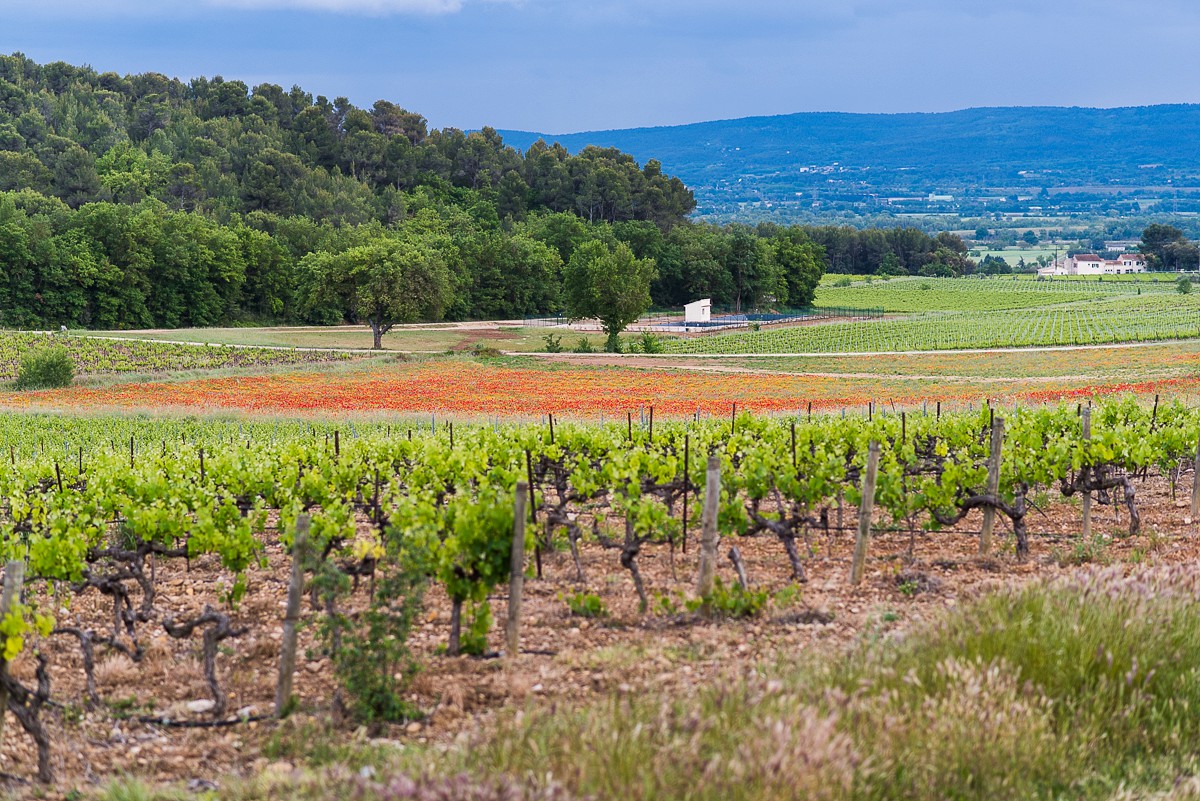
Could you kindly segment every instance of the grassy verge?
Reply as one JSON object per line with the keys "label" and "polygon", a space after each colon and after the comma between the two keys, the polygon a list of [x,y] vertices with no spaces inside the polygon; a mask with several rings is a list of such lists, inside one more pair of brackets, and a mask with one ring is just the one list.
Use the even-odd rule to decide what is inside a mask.
{"label": "grassy verge", "polygon": [[[594,349],[603,349],[604,335],[597,333],[585,333],[549,328],[526,327],[482,328],[459,328],[447,324],[416,328],[397,328],[382,337],[384,349],[394,351],[425,351],[429,352],[466,351],[478,346],[490,347],[500,350],[529,352],[545,350],[547,333],[560,336],[564,349],[573,349],[581,338],[586,338]],[[256,346],[343,349],[369,349],[372,343],[369,329],[365,327],[336,326],[330,327],[213,328],[137,331],[117,331],[71,332],[84,336],[88,335],[147,340]]]}
{"label": "grassy verge", "polygon": [[878,799],[1106,798],[1122,789],[1164,790],[1195,771],[1200,738],[1200,583],[1189,570],[1177,568],[1126,576],[1117,570],[1095,570],[986,597],[903,639],[862,646],[843,659],[784,672],[780,679],[759,679],[702,693],[690,701],[621,696],[599,707],[533,712],[512,719],[486,740],[450,755],[451,767],[513,776],[542,785],[549,776],[579,794],[610,798],[768,799],[781,798]]}
{"label": "grassy verge", "polygon": [[1127,574],[1118,569],[1093,569],[980,598],[905,636],[863,643],[844,656],[782,667],[775,678],[757,676],[705,689],[685,699],[627,694],[572,708],[533,708],[505,716],[491,731],[443,750],[381,749],[367,742],[348,750],[319,745],[329,739],[305,728],[284,729],[271,746],[273,758],[287,757],[308,767],[229,788],[222,798],[252,800],[349,796],[370,801],[404,798],[598,798],[736,801],[740,799],[1039,799],[1196,798],[1200,724],[1200,579],[1190,568],[1174,567]]}

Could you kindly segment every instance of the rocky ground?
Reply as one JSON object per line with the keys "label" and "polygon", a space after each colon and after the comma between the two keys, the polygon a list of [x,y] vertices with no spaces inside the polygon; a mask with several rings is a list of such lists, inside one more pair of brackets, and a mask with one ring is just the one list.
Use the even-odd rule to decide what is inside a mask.
{"label": "rocky ground", "polygon": [[[697,555],[694,541],[687,555],[659,544],[645,547],[639,560],[653,603],[643,615],[628,572],[620,567],[618,553],[588,542],[581,548],[585,582],[577,583],[573,561],[565,550],[544,554],[543,578],[527,581],[521,654],[514,658],[449,658],[439,653],[448,636],[449,604],[441,588],[431,587],[410,644],[422,667],[412,687],[412,700],[426,713],[422,721],[392,727],[382,735],[396,741],[444,742],[485,725],[497,711],[528,704],[579,702],[613,692],[683,693],[754,670],[779,670],[783,662],[806,654],[818,657],[859,640],[914,626],[991,587],[1064,572],[1083,562],[1190,563],[1196,559],[1197,543],[1185,493],[1173,499],[1168,481],[1155,477],[1138,487],[1143,530],[1128,537],[1128,516],[1097,504],[1091,540],[1081,540],[1079,505],[1042,497],[1045,512],[1030,515],[1032,558],[1018,564],[1002,521],[991,557],[977,556],[978,518],[968,518],[960,529],[932,534],[882,529],[872,540],[866,580],[856,588],[847,581],[853,546],[852,510],[845,511],[845,532],[812,536],[807,581],[797,593],[779,592],[793,583],[781,543],[765,537],[723,541],[719,574],[727,584],[736,580],[726,554],[735,543],[743,555],[751,586],[770,589],[777,598],[759,618],[711,621],[685,611],[683,600],[693,594]],[[278,725],[268,718],[273,706],[289,560],[276,543],[266,544],[267,566],[249,571],[249,593],[230,618],[247,632],[222,642],[216,662],[220,684],[229,697],[226,718],[214,722],[198,636],[181,640],[166,636],[163,618],[193,616],[215,601],[231,579],[207,559],[157,564],[158,597],[154,618],[138,630],[146,652],[140,662],[98,646],[95,672],[101,704],[87,704],[80,650],[72,638],[57,636],[38,644],[50,657],[54,707],[43,712],[52,738],[57,783],[50,794],[35,785],[36,753],[33,743],[8,715],[0,762],[9,793],[55,797],[88,790],[126,773],[204,789],[269,766],[262,749]],[[329,718],[334,687],[330,664],[314,642],[314,626],[302,626],[296,688],[300,698],[299,717]],[[34,592],[43,609],[55,609],[60,625],[82,625],[105,631],[112,618],[112,601],[94,592],[71,599]],[[599,597],[607,611],[601,618],[573,616],[564,598],[582,589]],[[35,664],[27,651],[11,665],[14,675],[30,684]],[[494,619],[503,622],[507,598],[504,587],[492,600]],[[500,649],[504,634],[497,622],[489,644]],[[310,625],[319,614],[305,601],[304,618]]]}

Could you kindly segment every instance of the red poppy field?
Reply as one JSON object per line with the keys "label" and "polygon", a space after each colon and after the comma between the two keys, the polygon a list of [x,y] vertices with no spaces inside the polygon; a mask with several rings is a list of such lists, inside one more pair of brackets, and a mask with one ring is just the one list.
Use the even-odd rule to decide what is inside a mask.
{"label": "red poppy field", "polygon": [[439,360],[341,372],[332,375],[316,371],[175,381],[132,383],[0,395],[0,404],[10,408],[231,411],[265,414],[424,414],[525,417],[551,413],[590,418],[618,415],[652,406],[662,416],[686,416],[694,413],[727,414],[735,402],[740,409],[765,413],[793,412],[811,403],[814,410],[831,410],[876,404],[910,407],[939,402],[950,407],[991,398],[1034,403],[1118,393],[1181,395],[1200,391],[1200,378],[1177,377],[1138,381],[1036,380],[1016,378],[1006,382],[972,382],[856,375],[840,377],[749,373],[719,373],[682,369],[628,369],[613,367],[564,367],[514,366],[463,360]]}

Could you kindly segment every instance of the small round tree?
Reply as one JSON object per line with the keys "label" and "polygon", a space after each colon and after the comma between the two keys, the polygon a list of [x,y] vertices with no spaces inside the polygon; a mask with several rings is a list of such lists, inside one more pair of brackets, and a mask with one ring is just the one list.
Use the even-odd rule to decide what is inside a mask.
{"label": "small round tree", "polygon": [[607,336],[606,351],[616,352],[619,346],[618,335],[640,317],[651,305],[650,286],[657,274],[654,259],[637,259],[627,244],[619,243],[613,248],[598,239],[578,245],[564,269],[564,284],[568,313],[573,319],[598,318]]}
{"label": "small round tree", "polygon": [[450,272],[441,256],[435,249],[420,242],[385,238],[338,253],[313,253],[301,262],[306,285],[306,304],[309,309],[324,307],[337,308],[347,319],[368,324],[373,332],[373,349],[382,350],[382,338],[395,324],[440,320],[453,297],[453,283]]}

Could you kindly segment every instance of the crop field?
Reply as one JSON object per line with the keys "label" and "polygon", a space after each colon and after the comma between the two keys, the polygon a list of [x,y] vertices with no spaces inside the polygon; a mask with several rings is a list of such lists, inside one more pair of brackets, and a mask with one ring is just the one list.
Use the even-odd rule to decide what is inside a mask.
{"label": "crop field", "polygon": [[[786,374],[804,373],[831,376],[906,376],[935,382],[939,380],[981,380],[1002,385],[1013,379],[1033,379],[1051,384],[1063,378],[1076,378],[1099,382],[1140,382],[1154,379],[1181,378],[1200,374],[1200,339],[1183,342],[1045,350],[1032,349],[983,353],[965,353],[946,351],[898,356],[861,354],[779,357],[746,357],[719,360],[726,369]],[[712,364],[712,360],[680,358],[673,363],[698,368]]]}
{"label": "crop field", "polygon": [[[1190,705],[1195,686],[1170,627],[1200,618],[1194,575],[1196,525],[1185,514],[1200,430],[1200,342],[966,354],[945,348],[1197,336],[1200,298],[1165,290],[1004,282],[909,279],[829,290],[889,298],[896,317],[675,340],[719,345],[731,358],[641,354],[494,355],[512,332],[441,325],[407,331],[405,343],[467,352],[412,356],[227,346],[365,341],[366,329],[152,332],[214,345],[11,334],[0,339],[10,376],[23,350],[51,341],[67,346],[83,379],[64,389],[0,393],[0,559],[24,565],[24,595],[0,620],[0,683],[12,692],[0,768],[0,788],[17,796],[169,801],[198,792],[233,801],[432,798],[543,801],[677,796],[683,786],[696,801],[893,798],[898,764],[911,778],[910,798],[951,797],[967,770],[987,797],[1053,797],[1046,788],[1087,785],[1101,801],[1132,772],[1149,788],[1168,787],[1185,768],[1186,754],[1142,766],[1139,755],[1200,736]],[[760,358],[725,344],[804,336],[845,353]],[[506,643],[515,530],[526,553],[517,649]],[[869,538],[861,562],[855,535],[874,441],[879,450]],[[710,590],[699,586],[706,516],[719,544]],[[291,638],[297,643],[290,689],[280,689],[280,665]],[[914,355],[861,355],[915,342],[943,349]],[[1008,642],[1003,626],[1017,608],[1024,623]],[[1005,757],[981,769],[979,757],[1000,743]],[[543,332],[528,329],[515,350],[534,349]],[[983,549],[984,508],[993,512],[992,541]],[[711,455],[720,497],[706,492]],[[564,748],[564,744],[621,743],[621,748]],[[1082,534],[1082,495],[1089,498],[1088,533]],[[1142,675],[1136,698],[1118,689]],[[1003,444],[992,467],[992,432]]]}
{"label": "crop field", "polygon": [[653,360],[640,367],[564,365],[457,358],[388,366],[370,365],[340,370],[333,376],[323,370],[77,386],[65,389],[0,393],[0,407],[19,410],[106,411],[137,412],[148,409],[181,413],[248,413],[260,416],[297,416],[350,415],[357,418],[392,416],[428,421],[429,416],[469,420],[538,419],[550,412],[568,419],[607,420],[641,419],[652,407],[661,419],[700,415],[726,417],[734,407],[766,414],[789,414],[802,410],[863,412],[870,402],[910,409],[941,402],[947,410],[1002,396],[1033,404],[1125,393],[1144,395],[1196,392],[1200,381],[1193,373],[1144,377],[1134,372],[1106,376],[1066,375],[1048,381],[1037,377],[1016,377],[1006,380],[892,376],[885,372],[875,375],[848,370],[844,377],[822,371],[812,375],[790,375],[785,372],[720,371],[691,366],[672,369],[669,361]]}
{"label": "crop field", "polygon": [[[1055,246],[1039,246],[1016,248],[1002,248],[972,247],[971,250],[979,253],[978,259],[981,260],[989,255],[994,257],[1003,258],[1014,270],[1022,259],[1028,266],[1036,263],[1039,257],[1054,258],[1056,253]],[[1065,252],[1065,247],[1058,247],[1057,252],[1061,257]]]}
{"label": "crop field", "polygon": [[[699,799],[792,798],[797,787],[841,788],[829,798],[875,798],[894,783],[893,760],[923,770],[921,782],[944,791],[1001,735],[1019,743],[1079,750],[1028,773],[999,760],[981,780],[988,789],[1020,776],[1025,791],[1074,782],[1106,786],[1125,777],[1136,754],[1200,733],[1181,699],[1197,694],[1192,674],[1171,666],[1200,656],[1192,639],[1163,637],[1163,622],[1196,620],[1195,580],[1178,567],[1196,555],[1171,495],[1173,481],[1193,464],[1200,410],[1167,401],[1152,409],[1127,399],[1095,405],[1087,438],[1075,406],[976,409],[975,413],[722,419],[708,422],[468,425],[0,415],[8,459],[0,462],[0,548],[25,565],[23,601],[3,619],[6,680],[20,713],[7,728],[5,773],[25,782],[53,781],[64,796],[87,790],[94,776],[143,775],[222,790],[222,798],[318,798],[380,792],[409,771],[445,799],[511,776],[508,795],[469,797],[582,799],[645,785],[645,772],[613,772],[608,748],[561,751],[563,742],[620,742],[661,754],[654,780],[670,783],[712,758],[704,744],[686,745],[704,720],[705,736],[757,743],[735,768],[709,768]],[[293,572],[312,587],[296,609],[298,650],[285,722],[274,718],[288,579]],[[994,541],[980,557],[979,500],[988,481],[992,415],[1005,422]],[[509,650],[499,618],[508,612],[511,549],[518,520],[528,560],[518,650]],[[854,529],[873,442],[879,450],[872,537],[856,582]],[[695,590],[706,514],[734,562],[722,558],[707,596]],[[930,657],[922,683],[886,680],[911,655],[890,633],[916,626],[906,641]],[[871,735],[932,705],[953,731],[913,726],[882,742]],[[1086,491],[1096,495],[1092,538],[1078,537],[1079,507],[1069,501]],[[1135,701],[1115,691],[1138,658],[1147,672]],[[1015,610],[1026,623],[1007,646],[990,622]],[[729,706],[670,714],[650,695]],[[821,698],[840,697],[853,687],[845,717],[820,717]],[[1121,571],[1068,574],[1088,564],[1118,563],[1142,571],[1126,582]],[[1000,600],[969,600],[998,579],[1019,585]],[[1181,768],[1182,755],[1141,776],[1167,785]],[[365,723],[379,741],[334,727],[331,715]],[[1106,598],[1096,609],[1086,636],[1078,622],[1087,596]],[[830,744],[847,751],[833,762],[800,758]],[[821,655],[830,672],[803,673],[804,655]],[[532,487],[532,504],[520,507],[518,481]],[[710,465],[721,497],[704,494]],[[1090,698],[1088,726],[1071,717]],[[971,661],[1000,647],[1004,662]],[[773,764],[779,747],[796,756]]]}
{"label": "crop field", "polygon": [[881,352],[1082,345],[1192,338],[1200,336],[1200,301],[1189,295],[1157,293],[1140,295],[1127,295],[1060,306],[985,312],[962,311],[920,314],[905,318],[876,321],[835,323],[671,340],[663,345],[667,352],[681,354],[755,354]]}
{"label": "crop field", "polygon": [[1030,308],[1112,297],[1116,295],[1138,295],[1142,292],[1166,292],[1175,290],[1175,284],[1160,284],[1134,285],[1129,282],[1101,281],[1079,282],[1014,280],[1011,276],[992,278],[894,278],[886,281],[858,282],[849,287],[823,286],[818,289],[815,304],[857,308],[880,308],[888,312],[907,313],[950,310],[973,312]]}
{"label": "crop field", "polygon": [[130,373],[162,373],[174,371],[194,371],[233,368],[258,368],[345,361],[353,357],[346,354],[312,351],[274,350],[258,348],[233,348],[210,345],[184,345],[133,341],[125,342],[100,338],[16,332],[0,332],[0,379],[9,379],[16,376],[21,357],[25,352],[39,347],[60,346],[66,350],[75,364],[77,373],[87,375]]}
{"label": "crop field", "polygon": [[1160,287],[1174,287],[1179,276],[1172,272],[1146,272],[1142,273],[1116,274],[1102,276],[1090,275],[1069,275],[1040,279],[1037,275],[1023,274],[1002,277],[1007,280],[1031,281],[1036,282],[1040,280],[1055,282],[1082,283],[1086,284],[1097,283],[1130,283],[1142,285],[1156,285]]}

